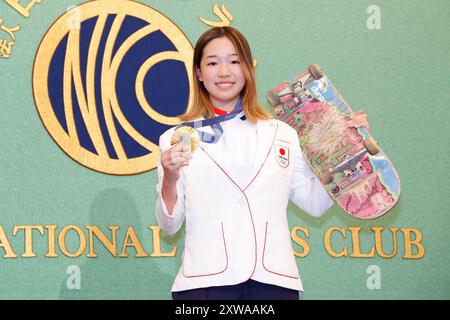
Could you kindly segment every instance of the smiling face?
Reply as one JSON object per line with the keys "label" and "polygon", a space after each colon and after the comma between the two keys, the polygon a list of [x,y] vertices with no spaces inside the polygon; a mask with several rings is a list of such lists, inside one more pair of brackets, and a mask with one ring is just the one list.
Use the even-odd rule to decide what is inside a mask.
{"label": "smiling face", "polygon": [[200,67],[196,67],[197,76],[208,92],[212,105],[226,111],[232,111],[234,108],[246,83],[246,79],[240,64],[240,60],[236,49],[231,41],[226,37],[220,37],[212,40],[204,47],[202,57],[200,63]]}

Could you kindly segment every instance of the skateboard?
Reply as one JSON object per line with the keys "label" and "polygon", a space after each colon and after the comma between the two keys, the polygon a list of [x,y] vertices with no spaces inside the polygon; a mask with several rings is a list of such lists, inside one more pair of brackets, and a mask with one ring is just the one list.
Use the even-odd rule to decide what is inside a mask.
{"label": "skateboard", "polygon": [[312,63],[306,71],[300,73],[291,80],[282,82],[266,94],[267,99],[278,119],[288,124],[297,131],[303,153],[309,164],[331,197],[345,212],[358,219],[373,219],[383,215],[395,206],[400,196],[400,179],[393,165],[372,136],[364,127],[355,128],[347,126],[347,121],[353,112],[341,95],[318,65]]}

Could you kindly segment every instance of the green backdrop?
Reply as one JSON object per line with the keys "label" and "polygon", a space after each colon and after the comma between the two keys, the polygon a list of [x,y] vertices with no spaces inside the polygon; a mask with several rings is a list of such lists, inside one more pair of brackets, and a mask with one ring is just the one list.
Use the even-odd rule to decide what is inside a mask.
{"label": "green backdrop", "polygon": [[[291,227],[302,226],[309,234],[297,233],[309,243],[309,254],[297,260],[305,290],[304,299],[449,299],[450,293],[449,180],[448,159],[450,155],[449,137],[450,63],[450,2],[446,0],[421,1],[417,0],[376,1],[372,0],[277,0],[229,0],[222,2],[233,16],[231,25],[241,30],[249,41],[258,64],[256,68],[259,96],[265,107],[270,108],[264,98],[265,91],[313,63],[320,64],[354,110],[362,109],[368,114],[373,133],[401,176],[402,191],[400,203],[385,216],[368,222],[354,219],[335,206],[320,219],[311,218],[290,203],[288,215]],[[0,59],[0,224],[17,257],[7,259],[4,244],[0,248],[0,299],[109,299],[170,299],[169,291],[181,261],[184,232],[169,237],[161,232],[161,250],[168,253],[177,245],[175,257],[152,257],[155,247],[152,230],[157,224],[154,214],[156,170],[133,176],[114,176],[96,172],[78,164],[61,151],[48,134],[38,116],[32,95],[32,71],[35,54],[41,40],[52,24],[71,6],[83,3],[71,0],[45,1],[30,8],[30,17],[25,18],[4,1],[0,1],[0,17],[8,27],[20,24],[10,58]],[[132,226],[149,257],[137,257],[135,248],[127,248],[128,257],[113,256],[96,240],[96,258],[87,258],[88,248],[77,258],[67,257],[56,247],[57,257],[45,257],[48,247],[47,236],[33,230],[33,247],[36,257],[22,257],[25,248],[24,229],[13,235],[14,226],[33,226],[58,225],[58,232],[67,225],[78,225],[87,236],[86,224],[97,226],[110,236],[108,226],[118,226],[117,245],[120,254],[128,226]],[[209,27],[197,18],[219,21],[212,11],[215,1],[181,0],[141,1],[156,9],[172,20],[194,44],[199,35]],[[397,253],[391,258],[383,258],[376,254],[368,258],[350,257],[353,245],[350,231],[351,227],[362,227],[359,242],[362,252],[367,253],[374,244],[373,227],[383,227],[383,247],[388,254],[394,247],[390,228],[397,228]],[[405,237],[401,229],[411,228],[424,238],[419,241],[425,253],[418,259],[405,258]],[[337,258],[329,255],[324,243],[324,234],[332,227],[342,228],[347,234],[333,233],[330,241],[337,252],[348,247],[348,256]],[[380,29],[368,29],[372,13],[367,11],[374,4],[380,9]],[[79,245],[74,230],[67,234],[67,249],[73,253]],[[72,269],[78,270],[80,288],[71,289]],[[302,253],[302,247],[293,241],[294,249]],[[0,31],[0,39],[9,37],[7,33]],[[377,280],[375,288],[370,285],[375,275]],[[418,255],[418,247],[413,247],[412,255]]]}

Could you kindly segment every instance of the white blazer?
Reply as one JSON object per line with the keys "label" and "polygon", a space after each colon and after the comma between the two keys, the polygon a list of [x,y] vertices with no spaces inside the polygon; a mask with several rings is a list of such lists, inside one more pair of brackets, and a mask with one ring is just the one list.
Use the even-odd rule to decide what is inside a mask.
{"label": "white blazer", "polygon": [[[172,291],[180,291],[203,287],[239,284],[249,279],[301,291],[303,289],[292,247],[287,217],[287,208],[289,199],[310,215],[318,217],[331,207],[333,202],[310,168],[301,151],[296,131],[288,125],[278,120],[273,119],[256,122],[257,145],[250,161],[254,163],[254,168],[250,171],[246,182],[239,182],[228,169],[233,156],[224,157],[220,152],[220,141],[216,144],[201,143],[194,153],[189,165],[181,169],[181,176],[177,183],[178,197],[171,216],[161,195],[163,171],[160,161],[158,167],[158,175],[156,213],[158,223],[167,234],[173,234],[179,230],[185,220],[186,232],[182,257],[182,264],[173,284]],[[170,149],[170,141],[174,128],[165,132],[160,138],[160,152]],[[242,121],[238,117],[230,121]]]}

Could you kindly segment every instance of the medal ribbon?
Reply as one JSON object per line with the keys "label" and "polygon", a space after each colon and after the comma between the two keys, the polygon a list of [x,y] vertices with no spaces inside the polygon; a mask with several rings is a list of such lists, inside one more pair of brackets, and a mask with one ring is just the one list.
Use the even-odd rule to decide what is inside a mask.
{"label": "medal ribbon", "polygon": [[[223,133],[223,129],[220,123],[226,121],[230,120],[236,117],[242,110],[242,98],[239,99],[233,111],[225,115],[220,116],[212,118],[197,120],[198,121],[187,122],[179,124],[176,128],[183,126],[188,126],[194,128],[198,133],[201,141],[208,143],[217,143],[220,139]],[[214,135],[197,129],[207,126],[211,126],[212,129],[214,133]]]}

